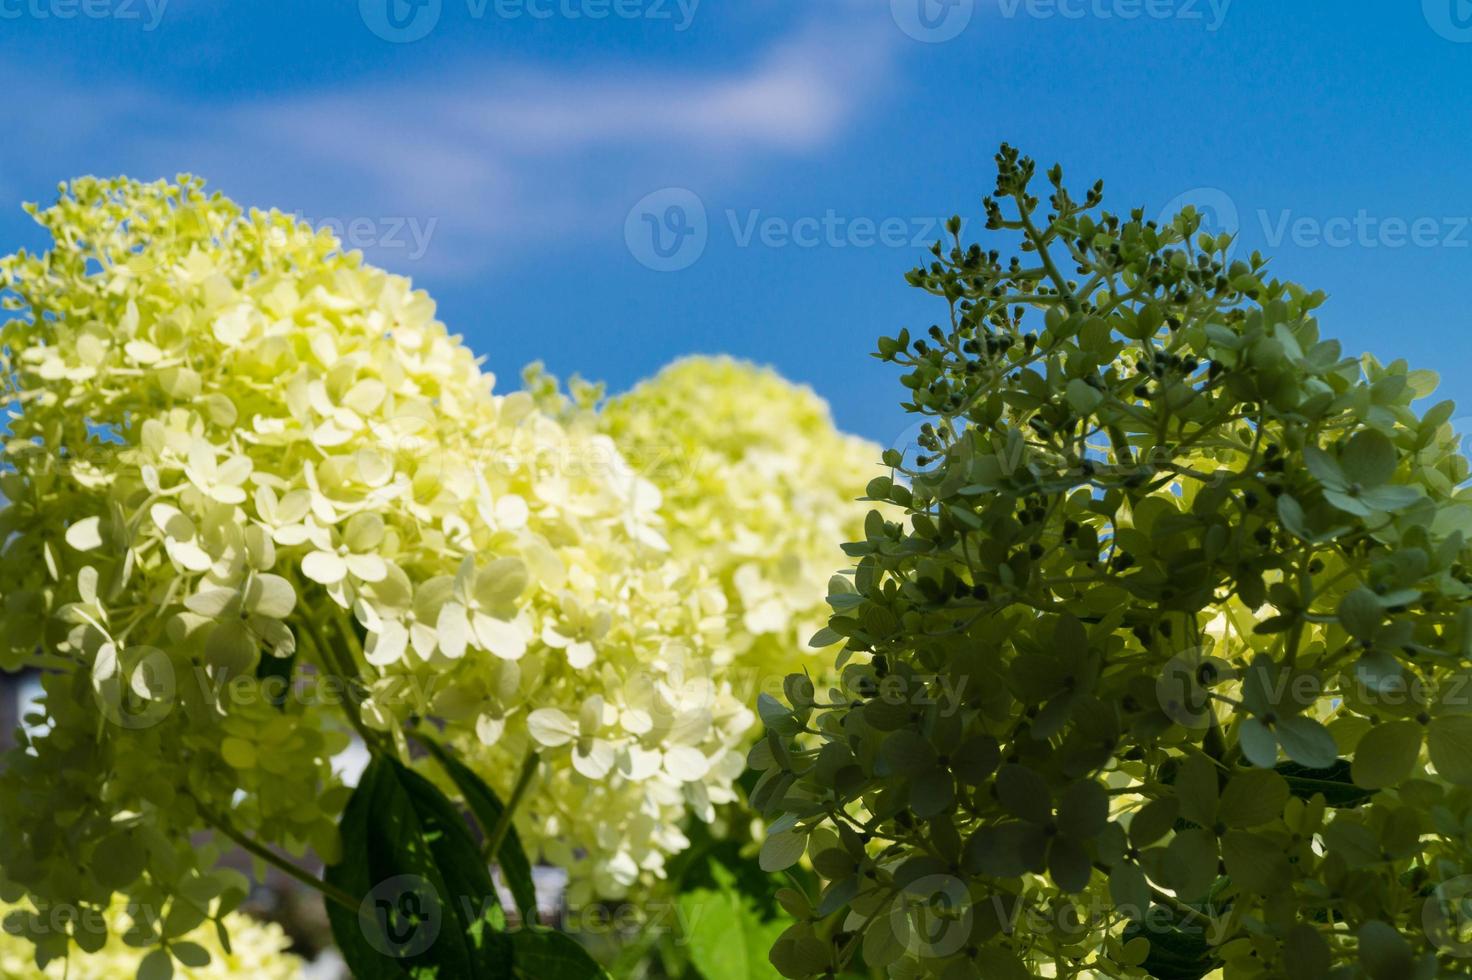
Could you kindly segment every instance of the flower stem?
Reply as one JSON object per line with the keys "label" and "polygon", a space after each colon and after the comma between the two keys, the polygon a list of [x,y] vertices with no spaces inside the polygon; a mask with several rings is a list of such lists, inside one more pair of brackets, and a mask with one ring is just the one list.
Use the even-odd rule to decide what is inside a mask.
{"label": "flower stem", "polygon": [[244,850],[266,862],[301,883],[319,892],[356,916],[359,910],[360,903],[355,901],[345,892],[291,863],[264,846],[234,829],[222,818],[202,808],[201,812],[207,823],[230,839]]}
{"label": "flower stem", "polygon": [[529,750],[523,761],[517,782],[510,797],[506,801],[503,811],[488,839],[485,852],[487,858],[492,861],[496,861],[501,847],[510,831],[515,811],[534,777],[539,760],[539,754],[534,750]]}

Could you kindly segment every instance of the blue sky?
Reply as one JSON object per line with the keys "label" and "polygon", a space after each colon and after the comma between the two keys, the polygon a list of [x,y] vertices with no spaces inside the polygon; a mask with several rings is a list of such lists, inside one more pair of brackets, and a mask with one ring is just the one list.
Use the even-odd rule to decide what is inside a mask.
{"label": "blue sky", "polygon": [[892,0],[186,0],[0,0],[0,81],[11,94],[0,168],[0,230],[6,250],[39,242],[18,203],[54,198],[56,181],[84,173],[154,177],[194,171],[237,199],[337,225],[378,263],[414,277],[508,387],[528,360],[624,387],[682,353],[724,351],[774,364],[828,397],[842,426],[888,443],[906,429],[895,373],[867,356],[878,334],[930,324],[942,311],[902,282],[948,214],[978,219],[997,144],[1007,139],[1046,163],[1058,159],[1078,183],[1104,177],[1109,205],[1159,210],[1186,197],[1202,203],[1273,259],[1276,272],[1330,292],[1323,327],[1347,346],[1434,369],[1472,417],[1472,381],[1459,369],[1472,349],[1472,99],[1472,1],[1456,0]]}

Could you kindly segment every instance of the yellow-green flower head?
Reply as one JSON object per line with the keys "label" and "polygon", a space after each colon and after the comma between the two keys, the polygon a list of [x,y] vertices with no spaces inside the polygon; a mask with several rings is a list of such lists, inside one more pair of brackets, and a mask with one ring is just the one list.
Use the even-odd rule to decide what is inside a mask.
{"label": "yellow-green flower head", "polygon": [[[44,946],[44,938],[67,920],[43,915],[30,906],[0,902],[0,980],[62,980],[119,980],[138,976],[147,956],[168,955],[129,945],[123,938],[135,921],[125,902],[119,901],[91,915],[107,923],[109,938],[95,951],[72,950],[68,958],[52,960],[41,970],[35,965],[37,944]],[[302,975],[303,962],[287,951],[290,941],[279,925],[262,923],[236,912],[223,915],[230,939],[230,948],[227,953],[212,922],[205,922],[180,935],[175,944],[176,963],[173,975],[184,980],[230,980],[244,976],[256,980],[294,980]]]}
{"label": "yellow-green flower head", "polygon": [[[671,551],[660,489],[627,464],[608,434],[546,415],[528,392],[499,396],[473,354],[436,319],[430,298],[284,214],[242,209],[187,177],[176,183],[76,180],[53,208],[32,211],[55,241],[46,254],[16,254],[0,262],[10,319],[0,330],[5,401],[12,407],[1,475],[0,664],[48,668],[45,733],[32,736],[0,779],[0,876],[45,901],[105,904],[115,890],[177,892],[209,864],[189,843],[199,826],[223,823],[299,854],[308,845],[330,862],[338,851],[335,824],[347,794],[334,770],[351,718],[408,756],[407,729],[421,717],[439,720],[456,744],[476,746],[480,773],[503,793],[529,748],[543,758],[519,825],[534,849],[569,862],[588,888],[617,895],[684,845],[681,821],[730,800],[752,714],[724,674],[728,595],[682,548]],[[760,535],[755,512],[738,522],[748,543]],[[366,684],[366,696],[343,697],[342,676]],[[138,861],[96,860],[127,851]]]}
{"label": "yellow-green flower head", "polygon": [[[879,447],[836,431],[826,404],[808,388],[790,383],[771,370],[728,358],[692,357],[669,366],[656,377],[598,407],[603,389],[573,380],[569,400],[539,365],[528,370],[525,388],[545,413],[562,420],[568,431],[610,436],[637,492],[641,526],[658,529],[667,552],[659,570],[626,595],[624,612],[572,602],[563,607],[564,621],[541,632],[545,653],[561,652],[576,669],[603,670],[594,654],[603,637],[653,621],[672,632],[674,615],[691,618],[712,637],[702,657],[689,645],[667,647],[664,676],[637,678],[638,688],[622,691],[622,706],[590,704],[579,713],[543,709],[532,714],[530,734],[537,744],[574,746],[570,765],[547,771],[544,792],[530,800],[519,821],[523,834],[546,843],[547,858],[572,872],[571,902],[575,907],[595,895],[618,895],[660,873],[665,854],[689,846],[679,824],[664,815],[682,808],[709,822],[717,805],[736,800],[729,787],[744,763],[730,754],[715,758],[687,743],[686,723],[649,705],[686,702],[725,733],[740,734],[761,688],[806,665],[823,677],[831,672],[831,654],[808,658],[807,638],[826,621],[824,582],[841,553],[833,542],[860,534],[867,507],[857,502],[878,463]],[[627,793],[649,774],[676,773],[682,782],[662,780],[663,806],[649,808],[631,797],[611,810],[641,813],[633,822],[615,823],[587,800],[585,776],[601,773],[610,748],[605,732],[640,736],[625,766],[637,780],[617,792]],[[522,742],[509,734],[486,746],[467,738],[458,747],[486,771],[514,770]],[[619,690],[619,679],[610,675],[604,690]]]}
{"label": "yellow-green flower head", "polygon": [[[601,419],[626,459],[661,490],[666,533],[675,552],[702,566],[720,587],[730,609],[731,637],[722,655],[732,658],[726,670],[754,702],[756,693],[780,691],[782,676],[808,667],[819,677],[832,673],[832,653],[809,649],[808,640],[828,619],[825,584],[840,552],[835,543],[860,536],[870,505],[859,501],[867,484],[879,471],[880,447],[836,430],[827,404],[809,388],[788,382],[773,370],[726,357],[692,357],[672,364],[655,377],[607,403]],[[799,650],[813,655],[799,660]]]}

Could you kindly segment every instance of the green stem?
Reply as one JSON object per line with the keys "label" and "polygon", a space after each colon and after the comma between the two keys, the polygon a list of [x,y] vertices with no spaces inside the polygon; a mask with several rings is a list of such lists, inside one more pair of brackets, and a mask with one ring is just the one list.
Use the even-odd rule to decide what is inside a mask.
{"label": "green stem", "polygon": [[495,861],[501,846],[510,832],[515,811],[530,785],[540,760],[536,750],[529,750],[523,762],[517,781],[510,796],[506,801],[503,811],[496,825],[489,835],[485,853],[489,860]]}
{"label": "green stem", "polygon": [[1024,195],[1020,193],[1014,196],[1018,205],[1024,230],[1029,240],[1034,244],[1046,273],[1055,286],[1065,305],[1071,313],[1079,313],[1079,304],[1046,248],[1046,240],[1033,223]]}
{"label": "green stem", "polygon": [[[308,633],[313,645],[317,649],[321,667],[339,676],[347,687],[342,702],[343,712],[368,749],[378,754],[392,754],[385,751],[381,735],[368,729],[362,720],[355,701],[352,685],[360,680],[360,674],[350,655],[345,663],[336,648],[328,642],[323,632],[310,615],[304,615],[298,621]],[[304,592],[299,580],[294,583],[300,596]]]}
{"label": "green stem", "polygon": [[345,892],[291,863],[264,846],[232,828],[228,822],[201,807],[201,812],[207,823],[230,839],[244,850],[266,862],[301,883],[317,891],[355,915],[359,912],[360,903],[355,901]]}

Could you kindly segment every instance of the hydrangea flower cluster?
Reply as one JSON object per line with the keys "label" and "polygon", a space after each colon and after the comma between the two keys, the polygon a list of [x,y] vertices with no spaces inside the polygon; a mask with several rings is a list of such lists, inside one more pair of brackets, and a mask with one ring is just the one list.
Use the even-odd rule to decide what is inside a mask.
{"label": "hydrangea flower cluster", "polygon": [[762,692],[780,692],[782,679],[794,669],[794,650],[810,650],[811,661],[799,665],[824,678],[832,672],[832,650],[809,648],[808,641],[828,617],[824,585],[840,552],[836,543],[857,536],[872,505],[860,499],[879,468],[880,447],[835,429],[827,404],[809,388],[788,382],[773,370],[726,357],[691,357],[673,364],[629,392],[608,401],[601,420],[625,456],[661,490],[667,534],[674,550],[699,561],[720,586],[732,611],[730,637],[717,657],[718,668],[737,679],[749,704]]}
{"label": "hydrangea flower cluster", "polygon": [[[183,980],[229,980],[244,976],[257,980],[295,980],[302,975],[302,961],[288,952],[289,939],[278,925],[259,922],[243,914],[233,913],[225,918],[229,941],[228,952],[213,925],[202,925],[184,934],[175,949],[182,949],[184,959],[173,974]],[[132,920],[125,902],[117,901],[100,913],[112,923],[109,938],[101,948],[89,953],[74,951],[66,961],[55,960],[40,975],[50,980],[112,980],[143,975],[155,966],[144,966],[148,957],[163,954],[127,944],[124,938]],[[0,902],[0,980],[35,980],[37,976],[34,940],[43,936],[50,923],[38,920],[34,908]]]}
{"label": "hydrangea flower cluster", "polygon": [[[730,362],[689,362],[593,419],[549,413],[531,393],[498,394],[472,353],[439,322],[431,299],[282,212],[244,211],[191,178],[148,183],[85,179],[64,186],[56,206],[29,210],[54,239],[52,250],[4,258],[3,389],[11,414],[0,472],[0,667],[43,669],[46,699],[25,742],[0,772],[0,882],[40,905],[106,908],[117,891],[160,908],[192,909],[152,930],[166,947],[196,913],[219,919],[241,896],[212,869],[220,849],[197,847],[196,830],[334,861],[346,798],[339,760],[355,734],[372,750],[410,760],[415,732],[446,737],[499,793],[527,775],[516,824],[528,848],[574,874],[573,901],[623,894],[686,844],[680,825],[734,799],[742,739],[756,721],[735,668],[769,671],[797,634],[788,617],[814,617],[821,545],[854,532],[860,461],[878,453],[838,435],[814,395]],[[662,427],[681,427],[679,454],[696,469],[644,472],[623,453],[647,453]],[[786,453],[735,406],[755,383],[764,390],[769,424],[793,438]],[[718,537],[697,528],[724,505],[737,510]]]}
{"label": "hydrangea flower cluster", "polygon": [[1271,277],[1261,255],[1232,260],[1230,236],[1205,233],[1193,208],[1167,222],[1101,211],[1102,183],[1075,199],[1053,167],[1046,206],[1034,192],[1035,164],[1004,145],[986,226],[1022,240],[1015,258],[962,241],[960,218],[909,281],[950,308],[924,335],[880,338],[879,357],[903,368],[908,410],[924,417],[919,457],[885,454],[895,473],[872,482],[869,497],[907,509],[905,523],[874,514],[848,552],[858,561],[834,586],[827,636],[843,637],[842,683],[823,691],[794,675],[781,702],[761,705],[768,732],[749,757],[763,773],[751,799],[771,821],[760,862],[775,873],[807,857],[825,881],[820,894],[783,893],[797,921],[772,947],[771,962],[788,978],[835,977],[855,961],[898,978],[1106,977],[1419,980],[1467,974],[1468,829],[1472,824],[1472,562],[1472,503],[1449,400],[1420,409],[1437,384],[1434,373],[1343,354],[1315,317],[1326,296]]}
{"label": "hydrangea flower cluster", "polygon": [[[669,498],[621,454],[622,432],[636,449],[665,421],[624,406],[608,425],[557,417],[526,391],[500,396],[472,353],[437,320],[429,297],[283,213],[248,211],[185,177],[176,182],[78,179],[36,217],[55,241],[45,254],[18,253],[0,262],[8,320],[0,331],[9,426],[0,475],[0,667],[45,669],[46,700],[32,732],[0,773],[0,879],[38,902],[106,908],[115,892],[216,917],[238,897],[209,871],[217,854],[192,842],[197,829],[335,860],[338,821],[349,794],[335,763],[355,733],[374,751],[409,760],[415,732],[444,735],[492,786],[510,797],[519,771],[529,778],[516,821],[527,846],[573,872],[576,898],[623,893],[685,844],[680,823],[730,800],[753,716],[729,670],[766,635],[770,656],[795,629],[777,615],[812,608],[813,587],[790,570],[786,544],[763,557],[754,542],[776,509],[855,494],[820,489],[837,436],[799,479],[775,454],[735,457],[736,440],[721,443],[705,479],[739,475],[754,494],[762,472],[787,482],[727,524],[744,542],[708,565],[689,523],[708,519],[690,495]],[[828,422],[813,398],[789,388],[790,427],[816,446]],[[732,389],[688,393],[736,420],[748,374],[721,366]],[[167,919],[153,939],[174,942]]]}
{"label": "hydrangea flower cluster", "polygon": [[[834,542],[858,533],[869,506],[858,501],[879,460],[879,447],[836,430],[827,406],[811,389],[786,381],[773,370],[726,357],[690,357],[671,365],[633,390],[604,401],[602,388],[574,379],[567,398],[539,365],[527,370],[525,387],[540,408],[570,429],[610,436],[646,513],[656,518],[668,561],[693,569],[679,581],[699,602],[702,620],[721,637],[710,641],[703,659],[686,658],[677,670],[696,697],[716,697],[728,706],[718,717],[728,734],[757,721],[753,712],[732,713],[730,697],[747,706],[801,662],[807,639],[826,617],[823,582],[838,552]],[[586,778],[602,771],[596,755],[611,750],[610,734],[590,740],[584,735],[587,716],[543,710],[533,715],[532,741],[546,748],[577,744],[569,766],[545,775],[559,787],[526,801],[519,825],[531,840],[552,839],[546,850],[551,862],[574,870],[570,901],[576,906],[594,896],[621,895],[641,877],[657,877],[665,855],[688,846],[678,820],[648,808],[635,824],[617,825],[582,803]],[[706,823],[716,819],[716,806],[736,800],[729,786],[745,765],[737,757],[723,756],[719,778],[695,781],[712,764],[695,751],[677,750],[673,764],[687,766],[683,789],[669,785],[670,797]],[[568,629],[543,631],[548,650],[561,650],[576,669],[592,665],[595,638],[609,629],[608,611],[576,610]],[[465,738],[456,746],[484,771],[515,767],[517,742],[509,739],[487,747]],[[643,612],[628,609],[625,622],[682,602],[665,580],[646,583]],[[619,709],[611,736],[640,736],[645,717]],[[827,677],[832,656],[812,658],[811,668]],[[635,766],[656,766],[655,756],[635,752]],[[592,840],[608,842],[592,850],[579,843]]]}

